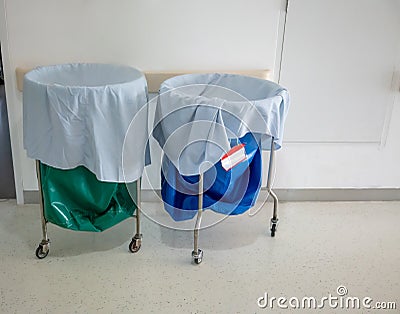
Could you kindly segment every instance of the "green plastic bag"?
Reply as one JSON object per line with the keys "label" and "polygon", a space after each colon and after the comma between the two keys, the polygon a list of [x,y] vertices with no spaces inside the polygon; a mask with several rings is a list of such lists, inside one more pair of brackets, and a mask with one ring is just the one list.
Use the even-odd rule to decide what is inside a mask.
{"label": "green plastic bag", "polygon": [[136,182],[127,184],[123,183],[102,182],[98,180],[92,172],[82,166],[69,170],[62,170],[40,163],[41,179],[44,207],[44,214],[47,221],[62,227],[73,230],[99,232],[105,230],[134,215],[134,213],[137,207],[133,199],[137,199],[136,190]]}

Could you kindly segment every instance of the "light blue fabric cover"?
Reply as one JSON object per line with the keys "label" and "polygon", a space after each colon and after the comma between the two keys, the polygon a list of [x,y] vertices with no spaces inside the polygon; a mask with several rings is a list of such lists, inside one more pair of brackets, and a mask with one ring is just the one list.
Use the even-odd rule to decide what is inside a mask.
{"label": "light blue fabric cover", "polygon": [[252,133],[257,140],[261,149],[266,150],[270,149],[272,136],[276,150],[281,147],[285,120],[289,106],[289,95],[286,89],[273,82],[251,77],[237,75],[212,73],[213,74],[191,74],[179,76],[169,79],[162,83],[156,108],[153,135],[168,158],[173,164],[179,173],[186,176],[194,175],[204,172],[213,167],[230,148],[230,140],[243,137],[246,133]]}
{"label": "light blue fabric cover", "polygon": [[[148,123],[147,110],[141,110],[147,104],[147,84],[144,75],[136,69],[126,66],[106,64],[86,64],[68,64],[40,67],[26,74],[24,79],[23,102],[24,144],[27,154],[31,158],[37,159],[50,166],[61,169],[71,169],[81,165],[85,167],[95,174],[98,180],[109,182],[134,182],[142,175],[144,165],[150,162],[150,157],[147,144],[148,140]],[[130,124],[134,117],[140,110],[143,117],[134,121],[141,125],[135,125],[135,129],[144,131],[137,133],[133,149],[128,150],[124,157],[129,166],[129,172],[124,171],[122,163],[122,155],[124,139]]]}

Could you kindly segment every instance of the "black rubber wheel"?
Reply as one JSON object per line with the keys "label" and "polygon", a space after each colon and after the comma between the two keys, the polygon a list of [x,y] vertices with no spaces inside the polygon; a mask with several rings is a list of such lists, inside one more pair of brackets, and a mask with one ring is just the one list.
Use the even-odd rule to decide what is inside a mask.
{"label": "black rubber wheel", "polygon": [[38,248],[37,248],[35,253],[37,258],[39,259],[43,259],[48,256],[49,251],[48,249],[46,253],[45,251],[44,253],[43,248],[40,244]]}
{"label": "black rubber wheel", "polygon": [[132,240],[129,245],[129,249],[131,253],[135,253],[139,251],[141,247],[141,243],[138,241]]}
{"label": "black rubber wheel", "polygon": [[276,229],[276,224],[272,224],[271,229],[271,237],[275,237]]}
{"label": "black rubber wheel", "polygon": [[197,265],[201,263],[202,261],[203,255],[203,251],[200,249],[198,249],[198,252],[192,251],[192,256],[194,264],[198,264]]}

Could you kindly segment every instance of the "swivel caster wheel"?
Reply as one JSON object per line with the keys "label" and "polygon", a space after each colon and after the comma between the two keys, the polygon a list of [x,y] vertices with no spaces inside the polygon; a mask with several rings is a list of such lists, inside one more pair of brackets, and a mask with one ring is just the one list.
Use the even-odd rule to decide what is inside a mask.
{"label": "swivel caster wheel", "polygon": [[47,244],[39,244],[38,248],[37,248],[35,253],[37,258],[39,259],[43,259],[48,256],[49,250],[49,245]]}
{"label": "swivel caster wheel", "polygon": [[141,247],[142,239],[142,235],[135,235],[133,239],[132,237],[132,240],[129,245],[129,249],[131,253],[135,253],[139,251]]}
{"label": "swivel caster wheel", "polygon": [[271,229],[271,237],[275,237],[276,229],[276,224],[272,224]]}
{"label": "swivel caster wheel", "polygon": [[202,262],[203,252],[201,249],[198,249],[198,253],[197,253],[194,251],[192,251],[192,254],[193,262],[198,265],[199,264]]}
{"label": "swivel caster wheel", "polygon": [[271,222],[271,227],[270,229],[271,233],[271,237],[275,237],[275,234],[277,230],[278,219],[273,219],[272,217]]}

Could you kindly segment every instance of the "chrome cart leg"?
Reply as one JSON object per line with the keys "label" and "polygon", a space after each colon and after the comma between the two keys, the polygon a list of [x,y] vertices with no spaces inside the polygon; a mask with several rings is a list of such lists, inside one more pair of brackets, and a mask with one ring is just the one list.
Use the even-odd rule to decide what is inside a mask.
{"label": "chrome cart leg", "polygon": [[136,182],[136,205],[137,207],[135,216],[136,224],[136,233],[132,239],[132,240],[129,245],[129,248],[130,252],[135,253],[139,251],[141,247],[142,239],[142,235],[140,232],[140,222],[141,202],[141,178],[139,178]]}
{"label": "chrome cart leg", "polygon": [[274,237],[277,229],[278,221],[277,213],[278,209],[278,198],[273,190],[272,191],[271,185],[272,173],[274,165],[275,148],[274,143],[274,139],[273,137],[271,143],[270,156],[268,169],[267,186],[268,193],[272,196],[273,200],[273,215],[271,219],[270,224],[271,237]]}
{"label": "chrome cart leg", "polygon": [[198,210],[196,222],[194,230],[194,249],[192,252],[192,257],[195,264],[199,264],[202,262],[203,252],[202,250],[198,248],[199,229],[200,229],[202,215],[203,207],[203,176],[202,172],[199,176],[198,199]]}
{"label": "chrome cart leg", "polygon": [[47,234],[47,222],[44,215],[44,207],[43,196],[41,180],[40,161],[36,160],[36,167],[38,182],[39,191],[40,205],[41,218],[42,230],[42,235],[43,237],[41,242],[36,250],[36,254],[37,258],[41,259],[45,258],[48,254],[49,253],[50,241]]}

